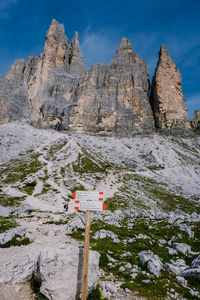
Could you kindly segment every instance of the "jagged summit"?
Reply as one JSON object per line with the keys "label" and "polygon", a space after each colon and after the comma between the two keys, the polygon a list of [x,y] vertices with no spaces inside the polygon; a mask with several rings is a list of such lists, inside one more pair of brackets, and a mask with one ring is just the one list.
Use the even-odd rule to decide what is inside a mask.
{"label": "jagged summit", "polygon": [[123,37],[121,41],[117,50],[118,51],[131,50],[132,51],[131,43],[130,42],[127,38]]}
{"label": "jagged summit", "polygon": [[157,65],[153,79],[152,84],[150,99],[155,119],[155,124],[158,129],[177,128],[181,129],[184,128],[191,128],[187,112],[186,102],[182,90],[182,83],[180,71],[178,69],[173,60],[164,46],[160,47],[159,57]]}
{"label": "jagged summit", "polygon": [[44,53],[35,57],[29,57],[27,61],[18,60],[12,65],[7,74],[0,78],[0,124],[16,120],[28,119],[38,127],[70,131],[93,133],[101,135],[108,135],[127,136],[155,131],[157,129],[179,129],[184,130],[190,128],[185,100],[182,93],[180,73],[164,46],[161,46],[158,63],[152,84],[150,102],[149,98],[149,77],[147,64],[134,52],[128,39],[123,37],[117,50],[108,64],[96,64],[86,69],[77,31],[69,44],[64,26],[53,19],[47,32],[44,48]]}
{"label": "jagged summit", "polygon": [[78,32],[75,32],[75,33],[74,37],[73,37],[69,47],[69,58],[70,72],[73,73],[79,74],[85,71],[86,67],[84,63],[84,60],[83,55],[80,49]]}
{"label": "jagged summit", "polygon": [[48,29],[46,34],[46,38],[49,38],[51,36],[57,40],[67,43],[65,42],[68,42],[68,39],[65,33],[65,29],[63,24],[59,24],[54,18],[51,22],[49,29]]}

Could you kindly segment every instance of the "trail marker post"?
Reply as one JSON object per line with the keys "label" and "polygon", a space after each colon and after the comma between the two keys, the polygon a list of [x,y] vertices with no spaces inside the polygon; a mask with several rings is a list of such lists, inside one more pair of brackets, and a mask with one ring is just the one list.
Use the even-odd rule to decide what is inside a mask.
{"label": "trail marker post", "polygon": [[81,300],[86,300],[87,296],[88,275],[88,269],[89,251],[90,233],[90,228],[91,212],[89,211],[87,211],[86,217],[85,234],[84,252],[83,268],[82,279],[81,297]]}
{"label": "trail marker post", "polygon": [[103,192],[89,191],[77,191],[72,194],[72,197],[76,199],[71,201],[70,200],[69,206],[70,206],[72,210],[81,210],[86,211],[85,237],[84,250],[83,270],[82,275],[81,300],[86,300],[87,296],[88,274],[89,249],[90,237],[90,231],[91,215],[91,211],[102,211],[106,209],[106,205],[103,203],[104,199]]}

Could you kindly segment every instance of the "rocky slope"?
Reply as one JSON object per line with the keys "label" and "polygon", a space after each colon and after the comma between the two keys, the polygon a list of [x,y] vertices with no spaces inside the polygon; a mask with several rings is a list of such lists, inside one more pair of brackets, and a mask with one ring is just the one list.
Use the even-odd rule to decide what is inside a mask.
{"label": "rocky slope", "polygon": [[[90,286],[94,288],[97,282],[101,288],[101,294],[104,299],[184,299],[199,299],[200,295],[199,283],[200,239],[199,231],[200,221],[200,136],[182,137],[154,134],[129,138],[99,137],[83,134],[66,134],[48,130],[40,130],[26,124],[11,123],[0,126],[0,136],[1,144],[0,159],[1,163],[0,204],[1,220],[0,247],[0,299],[37,299],[39,290],[48,299],[75,299],[74,295],[78,295],[79,286],[81,259],[80,249],[83,245],[85,217],[83,211],[73,214],[64,212],[63,205],[70,200],[71,194],[74,190],[93,189],[103,191],[107,198],[107,210],[101,213],[92,213],[91,234],[91,266],[90,273],[93,279]],[[30,288],[30,278],[35,292]],[[80,260],[79,264],[73,262],[72,256],[76,262]],[[100,258],[98,266],[99,252]]]}
{"label": "rocky slope", "polygon": [[17,60],[5,75],[0,78],[0,125],[11,121],[28,119],[37,127],[77,132],[94,133],[99,135],[118,136],[129,136],[141,133],[153,132],[157,129],[172,128],[184,131],[190,128],[187,110],[181,87],[181,76],[176,66],[165,49],[161,48],[158,64],[151,89],[151,96],[149,102],[149,77],[146,63],[132,50],[130,43],[127,39],[123,38],[115,54],[108,64],[96,64],[86,69],[82,53],[79,46],[78,34],[76,33],[69,45],[63,26],[53,19],[47,32],[44,49],[44,53],[35,57],[29,57],[27,61]]}

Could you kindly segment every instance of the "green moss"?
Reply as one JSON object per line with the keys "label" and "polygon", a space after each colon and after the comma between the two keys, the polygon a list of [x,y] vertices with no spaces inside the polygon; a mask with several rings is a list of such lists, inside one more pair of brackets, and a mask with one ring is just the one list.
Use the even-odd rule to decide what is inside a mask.
{"label": "green moss", "polygon": [[[179,284],[175,282],[175,277],[171,275],[170,278],[167,273],[163,272],[160,277],[156,277],[154,276],[149,278],[147,275],[143,274],[139,274],[134,280],[135,281],[131,281],[131,278],[128,278],[121,287],[124,288],[128,288],[133,291],[137,290],[141,296],[148,297],[148,299],[157,300],[162,300],[166,299],[167,293],[170,289],[173,289],[181,295],[183,295],[187,293],[188,289]],[[146,279],[150,279],[150,282],[148,283],[143,282],[143,280],[148,280]]]}
{"label": "green moss", "polygon": [[97,284],[96,288],[92,289],[92,291],[88,294],[87,299],[88,300],[101,300],[101,296],[99,284],[98,286]]}
{"label": "green moss", "polygon": [[179,195],[177,195],[173,193],[171,193],[161,188],[152,187],[148,187],[148,193],[155,199],[159,200],[158,204],[163,210],[168,211],[173,211],[177,209],[179,209],[183,211],[188,213],[192,213],[194,211],[198,213],[200,213],[200,207],[199,203],[196,202]]}
{"label": "green moss", "polygon": [[29,238],[25,238],[21,239],[21,236],[16,235],[12,240],[2,245],[0,245],[0,248],[7,248],[13,246],[18,246],[27,245],[31,243],[30,239]]}
{"label": "green moss", "polygon": [[43,185],[43,188],[41,194],[45,194],[46,193],[50,190],[51,186],[50,184],[46,183]]}
{"label": "green moss", "polygon": [[173,211],[179,209],[185,212],[190,213],[195,212],[200,214],[200,205],[197,201],[189,199],[171,192],[167,191],[166,188],[167,184],[162,182],[158,182],[150,178],[136,174],[130,173],[125,173],[119,181],[124,183],[120,189],[121,193],[120,192],[121,198],[118,200],[116,197],[116,202],[117,206],[114,203],[115,199],[111,199],[111,209],[116,209],[121,204],[118,202],[124,202],[127,206],[131,204],[141,208],[145,208],[145,206],[141,199],[134,197],[134,192],[133,188],[135,185],[135,190],[139,189],[143,192],[145,196],[151,199],[156,200],[156,205],[165,211]]}
{"label": "green moss", "polygon": [[0,205],[5,206],[5,207],[8,206],[20,206],[23,200],[24,202],[25,198],[26,197],[11,197],[5,194],[0,194]]}
{"label": "green moss", "polygon": [[47,151],[46,154],[46,158],[51,160],[55,160],[57,159],[56,154],[58,151],[63,150],[61,149],[67,145],[67,141],[64,141],[62,140],[60,141],[56,144],[53,145],[47,150],[48,149],[45,146],[44,150],[46,151],[46,149]]}
{"label": "green moss", "polygon": [[85,154],[83,155],[79,154],[78,157],[77,161],[73,163],[73,169],[75,172],[82,173],[91,173],[100,172],[104,172],[107,170],[102,166],[103,165],[98,163],[90,156]]}
{"label": "green moss", "polygon": [[[106,273],[112,272],[118,279],[124,281],[123,288],[127,287],[133,291],[137,290],[141,296],[145,296],[149,299],[165,299],[168,291],[172,288],[178,293],[184,297],[188,296],[188,289],[183,287],[175,281],[175,277],[164,271],[161,272],[161,276],[157,277],[152,274],[150,274],[146,267],[141,264],[138,254],[142,251],[149,250],[160,257],[163,263],[169,262],[172,258],[175,260],[179,258],[183,258],[189,266],[196,255],[184,255],[181,253],[172,256],[168,253],[167,244],[163,245],[158,244],[160,239],[165,239],[167,243],[173,238],[173,242],[185,243],[191,246],[193,252],[197,252],[200,247],[200,222],[188,224],[194,232],[194,238],[190,239],[187,233],[180,230],[178,226],[174,225],[169,225],[167,221],[159,220],[151,220],[147,218],[138,217],[133,219],[126,217],[126,218],[119,220],[120,228],[102,221],[93,221],[91,225],[91,236],[90,240],[92,249],[98,251],[100,254],[100,267],[103,268]],[[116,234],[121,243],[114,243],[112,239],[107,237],[103,239],[94,239],[95,233],[102,229],[108,230]],[[119,270],[121,266],[125,266],[128,262],[139,267],[139,275],[132,281],[130,270],[120,271]],[[84,240],[84,230],[77,229],[72,235],[75,239]],[[108,255],[112,256],[117,261],[110,265]],[[130,252],[132,256],[122,257],[120,255],[126,252]],[[150,283],[143,282],[144,279],[150,279]],[[148,275],[141,272],[143,270],[148,271]],[[130,228],[126,225],[130,223],[133,224]],[[129,239],[133,239],[135,240],[129,243]],[[197,289],[195,283],[193,283],[193,287]],[[191,282],[188,288],[192,287]],[[138,235],[141,234],[147,238]]]}
{"label": "green moss", "polygon": [[24,159],[15,159],[11,160],[8,164],[4,165],[1,166],[1,178],[3,183],[7,184],[12,183],[12,184],[18,181],[25,181],[30,174],[33,174],[40,170],[42,166],[38,159],[39,155],[41,154],[34,154],[28,153]]}
{"label": "green moss", "polygon": [[6,231],[16,227],[19,226],[15,221],[11,221],[10,218],[0,217],[0,233],[2,233]]}
{"label": "green moss", "polygon": [[27,195],[32,195],[32,194],[34,191],[34,189],[37,183],[36,181],[34,181],[30,182],[25,183],[25,185],[23,187],[24,191],[27,193],[29,194]]}
{"label": "green moss", "polygon": [[32,277],[31,281],[30,279],[30,285],[33,292],[36,296],[37,297],[33,299],[37,300],[48,300],[48,298],[47,298],[42,294],[40,293],[41,281],[35,278],[35,277]]}
{"label": "green moss", "polygon": [[148,166],[148,169],[151,170],[160,170],[165,169],[165,167],[161,165],[157,165],[153,166]]}

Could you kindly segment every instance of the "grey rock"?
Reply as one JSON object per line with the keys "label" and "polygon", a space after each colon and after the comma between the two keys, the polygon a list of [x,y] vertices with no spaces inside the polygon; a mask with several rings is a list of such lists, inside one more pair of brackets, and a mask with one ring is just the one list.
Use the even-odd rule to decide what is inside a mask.
{"label": "grey rock", "polygon": [[182,272],[180,267],[173,264],[167,263],[166,262],[165,267],[169,272],[170,272],[176,275],[180,275]]}
{"label": "grey rock", "polygon": [[190,227],[185,224],[180,224],[179,227],[180,230],[183,231],[187,232],[190,238],[193,238],[194,237],[194,233],[191,229]]}
{"label": "grey rock", "polygon": [[198,297],[196,298],[200,299],[200,293],[199,295],[198,291],[195,291],[191,289],[190,288],[189,293],[190,295],[194,297]]}
{"label": "grey rock", "polygon": [[139,253],[140,260],[143,265],[147,263],[147,266],[150,272],[157,276],[161,275],[160,274],[160,272],[163,267],[163,265],[160,259],[157,255],[155,255],[149,250],[147,251],[143,251]]}
{"label": "grey rock", "polygon": [[0,216],[4,217],[8,217],[12,211],[12,209],[8,207],[3,207],[5,206],[0,205]]}
{"label": "grey rock", "polygon": [[75,229],[77,228],[78,229],[84,229],[85,227],[85,220],[80,216],[82,215],[76,215],[73,219],[68,222],[66,230],[68,231],[66,232],[71,232]]}
{"label": "grey rock", "polygon": [[199,281],[200,279],[200,254],[197,258],[192,261],[192,263],[191,267],[187,268],[182,272],[182,276],[186,278],[189,277],[193,277],[198,279]]}
{"label": "grey rock", "polygon": [[9,242],[13,239],[16,238],[20,238],[20,240],[27,238],[31,241],[33,240],[33,239],[32,235],[28,232],[27,231],[24,227],[20,226],[15,228],[14,228],[5,232],[0,234],[0,245],[3,245]]}
{"label": "grey rock", "polygon": [[173,248],[178,251],[184,254],[192,252],[191,251],[191,246],[188,245],[183,243],[173,243]]}
{"label": "grey rock", "polygon": [[187,282],[184,277],[180,276],[176,276],[176,282],[177,282],[183,285],[187,285]]}
{"label": "grey rock", "polygon": [[168,253],[171,255],[177,255],[178,253],[175,249],[168,247]]}
{"label": "grey rock", "polygon": [[[63,249],[57,249],[47,248],[42,251],[39,256],[37,267],[34,272],[34,276],[41,282],[40,292],[44,295],[49,299],[54,300],[64,300],[62,299],[70,300],[75,299],[80,295],[82,268],[83,259],[83,255],[82,250],[77,247],[68,245]],[[90,290],[96,286],[96,282],[98,274],[99,257],[99,253],[90,250],[89,255],[88,290]]]}
{"label": "grey rock", "polygon": [[96,239],[100,239],[109,238],[113,239],[113,242],[116,243],[120,243],[120,239],[119,241],[118,236],[111,231],[106,231],[108,230],[101,229],[101,230],[96,232],[93,238]]}

